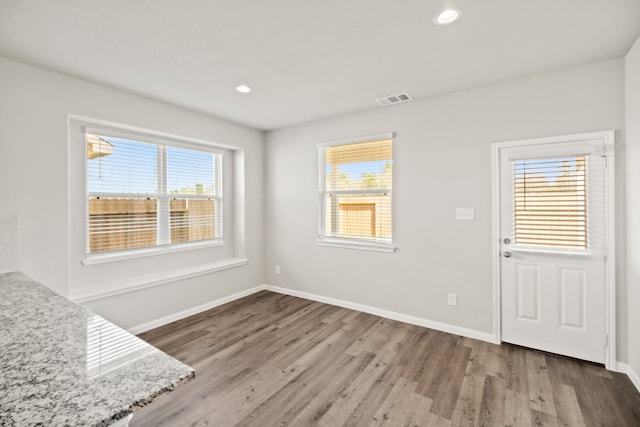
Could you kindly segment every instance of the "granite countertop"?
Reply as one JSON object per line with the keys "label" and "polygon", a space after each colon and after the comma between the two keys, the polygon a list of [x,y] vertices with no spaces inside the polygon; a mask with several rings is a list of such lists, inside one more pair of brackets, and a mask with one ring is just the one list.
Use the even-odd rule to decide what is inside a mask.
{"label": "granite countertop", "polygon": [[107,426],[131,413],[133,409],[146,405],[154,398],[193,378],[194,370],[88,310],[68,300],[19,272],[0,274],[0,426]]}

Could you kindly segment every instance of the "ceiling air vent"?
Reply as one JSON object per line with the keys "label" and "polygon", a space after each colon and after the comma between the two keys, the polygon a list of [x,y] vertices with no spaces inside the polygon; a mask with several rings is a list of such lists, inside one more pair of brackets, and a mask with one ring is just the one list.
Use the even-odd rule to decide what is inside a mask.
{"label": "ceiling air vent", "polygon": [[397,94],[384,97],[374,100],[379,104],[384,106],[409,101],[413,98],[406,92]]}

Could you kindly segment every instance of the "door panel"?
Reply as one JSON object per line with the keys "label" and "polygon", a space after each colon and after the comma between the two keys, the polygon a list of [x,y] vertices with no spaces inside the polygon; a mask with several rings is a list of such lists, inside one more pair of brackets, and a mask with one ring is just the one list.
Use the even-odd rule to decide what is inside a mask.
{"label": "door panel", "polygon": [[577,328],[582,330],[586,330],[586,278],[586,273],[585,269],[578,269],[560,268],[560,325],[564,327]]}
{"label": "door panel", "polygon": [[517,289],[517,318],[536,321],[540,321],[540,306],[539,302],[540,296],[540,270],[538,266],[526,264],[517,264],[517,270],[518,272],[516,285]]}
{"label": "door panel", "polygon": [[502,337],[503,341],[601,363],[605,360],[605,207],[606,202],[604,172],[605,165],[603,140],[578,141],[503,148],[500,153],[501,287]]}

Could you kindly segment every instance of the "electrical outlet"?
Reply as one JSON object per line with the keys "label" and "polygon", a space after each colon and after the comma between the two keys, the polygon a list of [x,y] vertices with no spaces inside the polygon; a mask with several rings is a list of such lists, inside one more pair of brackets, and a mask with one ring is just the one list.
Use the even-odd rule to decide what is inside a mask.
{"label": "electrical outlet", "polygon": [[276,274],[280,274],[280,265],[276,264],[275,267],[275,272]]}
{"label": "electrical outlet", "polygon": [[449,293],[448,296],[448,305],[453,306],[457,306],[457,295],[455,294]]}

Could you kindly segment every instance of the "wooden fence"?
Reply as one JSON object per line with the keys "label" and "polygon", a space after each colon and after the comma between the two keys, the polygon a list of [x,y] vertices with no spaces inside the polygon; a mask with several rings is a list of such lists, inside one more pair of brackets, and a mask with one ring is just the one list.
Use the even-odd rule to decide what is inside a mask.
{"label": "wooden fence", "polygon": [[[157,199],[119,198],[89,198],[89,249],[90,253],[155,246],[157,242],[158,229],[157,208]],[[170,199],[170,219],[171,243],[188,242],[215,238],[215,233],[214,215],[215,211],[215,201],[206,199],[176,199]]]}

